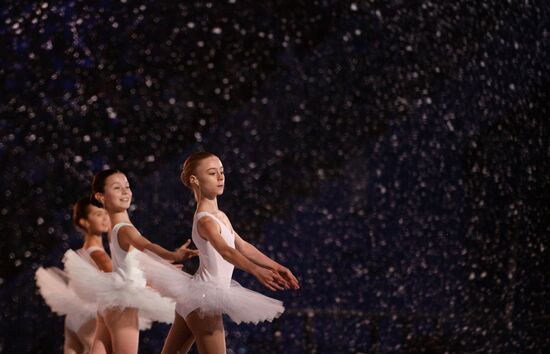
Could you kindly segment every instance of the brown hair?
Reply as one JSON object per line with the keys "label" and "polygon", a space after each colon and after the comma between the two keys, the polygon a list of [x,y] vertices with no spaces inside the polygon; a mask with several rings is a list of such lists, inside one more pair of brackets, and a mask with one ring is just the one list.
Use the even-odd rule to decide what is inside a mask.
{"label": "brown hair", "polygon": [[90,197],[91,203],[92,204],[99,207],[103,208],[103,205],[95,196],[96,193],[104,193],[104,188],[106,179],[110,176],[119,173],[123,173],[116,169],[108,169],[101,171],[94,176],[92,183],[92,193]]}
{"label": "brown hair", "polygon": [[207,151],[202,151],[200,152],[195,152],[188,156],[184,162],[182,167],[182,171],[180,175],[180,179],[183,184],[189,188],[193,190],[190,180],[190,176],[195,173],[199,163],[204,159],[217,156]]}
{"label": "brown hair", "polygon": [[89,208],[87,208],[91,205],[98,206],[88,197],[83,197],[76,202],[73,207],[72,220],[74,225],[79,229],[85,231],[80,222],[81,219],[88,219]]}

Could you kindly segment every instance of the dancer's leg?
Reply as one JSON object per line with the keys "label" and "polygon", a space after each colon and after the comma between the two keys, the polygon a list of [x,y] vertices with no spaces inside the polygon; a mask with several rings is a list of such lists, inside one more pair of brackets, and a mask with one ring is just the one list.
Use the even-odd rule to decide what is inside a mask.
{"label": "dancer's leg", "polygon": [[79,339],[83,349],[82,353],[89,353],[91,349],[93,343],[95,331],[96,322],[95,318],[88,321],[81,326],[77,332],[77,335]]}
{"label": "dancer's leg", "polygon": [[82,353],[82,346],[80,342],[76,333],[69,329],[65,326],[64,329],[64,344],[63,353],[66,354],[75,354]]}
{"label": "dancer's leg", "polygon": [[194,338],[192,333],[184,319],[176,312],[175,319],[171,327],[167,337],[165,341],[163,349],[161,354],[184,354],[188,352],[194,342]]}
{"label": "dancer's leg", "polygon": [[90,353],[93,354],[104,354],[112,352],[111,337],[108,329],[105,323],[104,317],[98,313],[96,317],[96,326],[95,330],[94,339]]}
{"label": "dancer's leg", "polygon": [[139,334],[139,328],[138,309],[134,308],[126,308],[122,309],[107,309],[104,314],[105,322],[109,330],[111,337],[112,345],[114,353],[119,354],[138,354]]}
{"label": "dancer's leg", "polygon": [[188,326],[191,330],[195,339],[199,353],[204,354],[226,354],[226,349],[225,337],[222,316],[220,315],[205,317],[201,318],[195,310],[185,318]]}

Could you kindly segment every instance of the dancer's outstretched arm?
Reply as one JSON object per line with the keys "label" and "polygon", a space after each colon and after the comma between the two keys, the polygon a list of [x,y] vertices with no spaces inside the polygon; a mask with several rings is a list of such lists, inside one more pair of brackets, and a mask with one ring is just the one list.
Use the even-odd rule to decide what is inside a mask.
{"label": "dancer's outstretched arm", "polygon": [[230,247],[221,235],[219,226],[214,220],[209,217],[202,217],[197,223],[199,234],[208,241],[209,241],[216,250],[224,259],[239,268],[255,276],[260,282],[262,284],[271,290],[283,290],[284,288],[280,284],[285,284],[285,280],[276,272],[270,269],[262,267],[254,263],[247,258],[236,249]]}
{"label": "dancer's outstretched arm", "polygon": [[256,264],[265,268],[271,269],[279,274],[285,281],[285,288],[299,289],[299,283],[297,279],[288,268],[273,260],[264,254],[253,245],[246,241],[242,239],[242,237],[235,232],[235,244],[237,249],[247,258]]}
{"label": "dancer's outstretched arm", "polygon": [[122,226],[118,233],[119,243],[123,246],[132,246],[141,251],[148,250],[167,260],[174,262],[183,260],[199,255],[197,250],[188,249],[188,246],[192,240],[187,240],[186,243],[174,251],[170,251],[157,244],[150,241],[139,233],[135,227],[131,226]]}

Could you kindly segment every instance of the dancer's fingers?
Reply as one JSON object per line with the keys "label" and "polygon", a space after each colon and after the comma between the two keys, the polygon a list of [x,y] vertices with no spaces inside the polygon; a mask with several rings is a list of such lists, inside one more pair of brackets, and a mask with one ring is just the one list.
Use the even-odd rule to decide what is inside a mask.
{"label": "dancer's fingers", "polygon": [[292,273],[290,270],[286,269],[285,270],[282,276],[286,277],[289,284],[293,289],[298,289],[299,287],[299,283],[297,279]]}
{"label": "dancer's fingers", "polygon": [[276,290],[270,283],[266,281],[267,282],[263,282],[263,285],[269,289],[273,291],[277,291]]}
{"label": "dancer's fingers", "polygon": [[287,284],[287,283],[284,278],[279,275],[278,273],[274,272],[272,272],[273,278],[272,277],[272,282],[276,288],[280,290],[284,290],[284,288]]}
{"label": "dancer's fingers", "polygon": [[278,281],[273,280],[272,282],[272,286],[278,290],[284,290],[284,287],[277,282]]}
{"label": "dancer's fingers", "polygon": [[187,239],[187,241],[180,247],[187,248],[191,242],[191,239]]}

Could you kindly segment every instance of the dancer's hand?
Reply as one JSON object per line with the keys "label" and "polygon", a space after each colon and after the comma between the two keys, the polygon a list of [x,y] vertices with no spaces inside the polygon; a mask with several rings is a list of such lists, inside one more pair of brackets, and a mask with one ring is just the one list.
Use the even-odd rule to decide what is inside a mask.
{"label": "dancer's hand", "polygon": [[291,288],[294,289],[298,289],[300,288],[299,283],[297,279],[289,269],[281,265],[279,265],[273,269],[276,272],[285,280],[285,288],[287,289]]}
{"label": "dancer's hand", "polygon": [[254,274],[261,284],[262,284],[269,289],[273,291],[280,290],[284,290],[285,280],[276,272],[270,269],[265,268],[261,267],[257,267],[257,268]]}
{"label": "dancer's hand", "polygon": [[176,261],[179,261],[187,259],[193,257],[198,256],[199,254],[198,250],[190,249],[188,247],[192,240],[188,239],[184,244],[175,251],[176,257]]}

